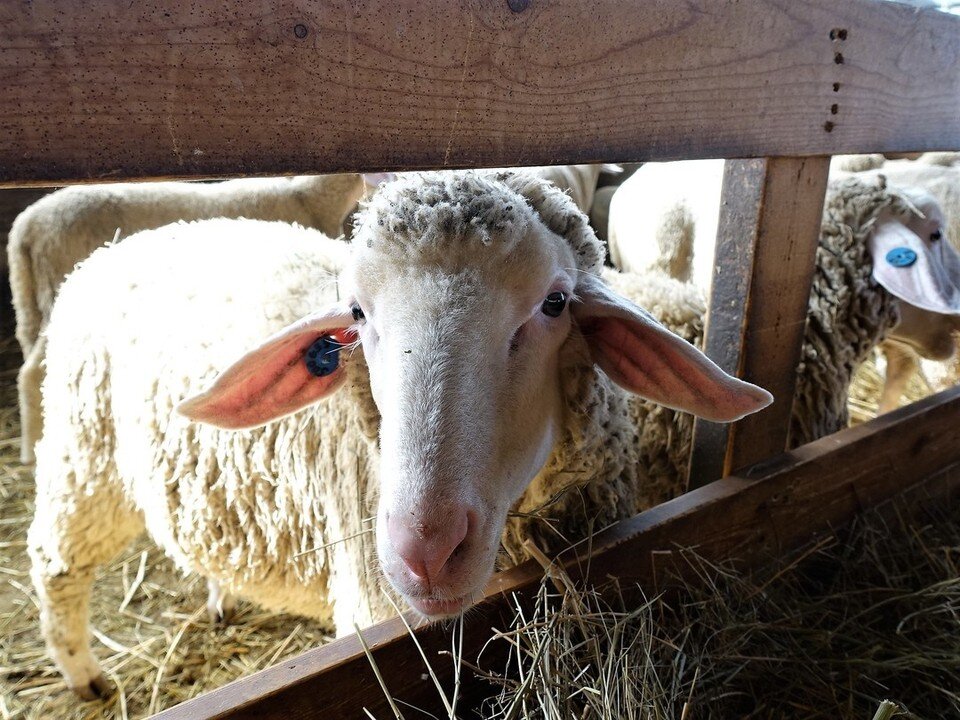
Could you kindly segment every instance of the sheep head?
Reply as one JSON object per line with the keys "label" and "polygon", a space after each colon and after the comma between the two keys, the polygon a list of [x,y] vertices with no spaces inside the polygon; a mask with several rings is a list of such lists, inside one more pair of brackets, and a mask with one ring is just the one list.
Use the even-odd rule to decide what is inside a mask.
{"label": "sheep head", "polygon": [[955,352],[955,333],[960,331],[960,256],[946,236],[946,221],[939,203],[928,192],[915,188],[901,188],[890,193],[890,205],[880,214],[868,244],[874,264],[873,277],[891,293],[900,299],[900,322],[890,333],[891,338],[909,344],[920,356],[934,360],[948,360]]}
{"label": "sheep head", "polygon": [[648,314],[613,292],[598,279],[603,249],[570,198],[543,182],[520,174],[465,173],[416,174],[385,186],[363,210],[353,240],[352,261],[341,286],[350,289],[343,302],[284,330],[225,371],[209,390],[180,407],[187,416],[225,427],[246,427],[270,421],[331,393],[342,381],[345,363],[319,378],[302,359],[320,336],[358,337],[367,363],[374,398],[381,414],[380,501],[377,520],[377,548],[383,572],[412,607],[428,618],[454,614],[478,597],[491,575],[508,511],[550,457],[568,412],[561,389],[561,355],[572,333],[582,334],[594,363],[626,390],[712,420],[733,420],[766,406],[773,398],[763,390],[725,374],[691,345],[659,326]]}

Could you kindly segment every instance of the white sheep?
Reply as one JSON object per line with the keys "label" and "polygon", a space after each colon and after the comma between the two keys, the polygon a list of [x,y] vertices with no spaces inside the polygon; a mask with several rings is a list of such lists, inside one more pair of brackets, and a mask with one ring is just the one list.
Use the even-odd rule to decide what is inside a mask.
{"label": "white sheep", "polygon": [[[646,164],[623,184],[611,203],[610,252],[616,266],[632,271],[659,269],[679,278],[689,277],[706,292],[710,286],[721,199],[723,160]],[[931,304],[908,292],[897,302],[901,318],[895,328],[884,327],[880,334],[871,322],[864,323],[855,311],[840,322],[830,321],[829,326],[842,329],[848,325],[857,331],[848,340],[854,342],[857,336],[870,339],[871,348],[882,340],[909,344],[924,357],[941,360],[950,357],[954,347],[954,331],[960,326],[955,307],[941,298]],[[900,177],[916,182],[916,178],[930,176],[926,186],[932,195],[942,197],[945,208],[960,207],[950,193],[957,193],[960,186],[945,182],[939,185],[931,180],[955,171],[951,168],[935,167],[916,162],[895,161],[882,169],[856,174],[835,172],[839,179],[857,176],[872,185],[882,182],[879,177],[891,165],[902,169]],[[894,353],[890,344],[883,346],[891,349],[882,409],[896,405],[912,366],[903,365],[904,353]],[[943,213],[933,197],[903,186],[903,181],[896,183],[899,192],[909,202],[915,203],[933,220],[928,239],[943,226],[948,228],[954,221],[949,212]],[[803,403],[813,416],[810,421],[826,429],[847,416],[840,412],[839,403],[845,399],[849,380],[848,372],[837,374],[830,387],[837,413],[829,413],[830,421],[816,411],[817,404]],[[875,296],[875,284],[856,284],[855,277],[863,273],[844,273],[835,280],[823,279],[825,297],[832,298],[844,288],[868,298]],[[863,360],[860,350],[848,351],[846,341],[836,335],[832,344],[836,346],[828,355],[839,366],[848,365],[850,355]],[[947,253],[925,268],[947,264],[946,274],[955,278],[960,269],[953,267],[953,253]],[[818,254],[819,277],[826,273],[824,264],[835,264],[830,252]],[[844,246],[844,251],[861,258],[862,246]],[[816,284],[811,296],[811,314],[815,310],[818,294]],[[869,272],[876,260],[863,257]],[[807,349],[822,344],[809,337]],[[840,318],[843,304],[838,304],[833,312]],[[880,258],[876,267],[886,268],[886,261]]]}
{"label": "white sheep", "polygon": [[708,289],[712,276],[713,240],[716,236],[720,210],[720,191],[724,169],[724,160],[694,160],[663,163],[646,163],[621,185],[611,200],[609,212],[608,249],[613,266],[630,273],[658,269],[682,281],[692,280],[699,287]]}
{"label": "white sheep", "polygon": [[[268,608],[307,614],[345,628],[387,615],[363,521],[376,510],[376,548],[382,573],[410,606],[428,618],[453,614],[476,598],[490,577],[501,538],[511,556],[521,554],[515,533],[543,534],[542,522],[515,516],[504,533],[509,510],[551,503],[548,514],[558,519],[550,546],[633,512],[645,490],[645,473],[638,459],[632,393],[715,420],[732,420],[769,404],[769,393],[724,374],[688,343],[667,331],[599,279],[604,250],[569,197],[530,175],[465,172],[406,177],[384,187],[363,211],[351,246],[325,241],[309,230],[252,221],[218,220],[167,226],[97,251],[64,282],[48,325],[48,371],[42,391],[48,426],[38,446],[36,515],[28,537],[45,641],[70,686],[85,697],[107,689],[89,645],[87,601],[94,570],[145,529],[184,570],[200,572],[228,592],[247,596]],[[347,342],[357,336],[363,351],[331,350],[330,339]],[[192,424],[172,410],[179,405],[185,415],[240,432]],[[204,391],[218,370],[253,346]]]}
{"label": "white sheep", "polygon": [[[886,360],[885,379],[877,410],[882,413],[896,408],[911,377],[921,368],[933,390],[943,390],[960,382],[960,362],[956,350],[957,335],[960,331],[960,318],[955,314],[913,307],[904,302],[901,323],[891,338],[882,343],[881,348]],[[877,182],[881,176],[891,185],[910,193],[912,188],[923,190],[936,199],[944,219],[941,231],[944,242],[948,242],[955,248],[960,248],[960,165],[953,164],[959,156],[955,153],[927,153],[915,161],[900,160],[888,161],[876,168],[853,175],[870,182]]]}
{"label": "white sheep", "polygon": [[342,223],[364,192],[364,182],[359,174],[283,178],[243,179],[214,183],[165,182],[77,186],[59,190],[37,201],[17,217],[11,229],[8,246],[11,290],[16,316],[16,333],[25,358],[18,379],[22,431],[21,458],[24,463],[34,462],[34,444],[41,434],[40,396],[45,345],[41,335],[63,277],[94,250],[112,240],[175,221],[222,217],[241,217],[292,222],[318,229],[332,237],[340,236]]}

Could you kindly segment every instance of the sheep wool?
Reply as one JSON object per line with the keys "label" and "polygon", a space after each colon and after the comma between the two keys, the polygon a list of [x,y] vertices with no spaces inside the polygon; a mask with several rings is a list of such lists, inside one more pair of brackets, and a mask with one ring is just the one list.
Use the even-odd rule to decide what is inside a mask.
{"label": "sheep wool", "polygon": [[344,218],[352,210],[365,189],[361,175],[345,174],[284,178],[244,179],[215,183],[160,182],[68,187],[46,196],[19,214],[11,229],[8,247],[11,289],[16,318],[16,334],[25,358],[18,380],[23,431],[21,457],[24,462],[34,461],[33,447],[42,432],[40,400],[45,344],[41,336],[63,278],[80,262],[102,245],[143,230],[178,221],[222,217],[240,217],[291,222],[318,229],[332,237],[339,236]]}
{"label": "sheep wool", "polygon": [[868,250],[867,239],[881,213],[888,210],[905,217],[916,212],[906,199],[881,184],[869,185],[856,179],[833,181],[828,190],[816,260],[817,268],[812,285],[801,357],[797,372],[789,445],[795,447],[847,427],[849,418],[847,399],[853,372],[869,355],[872,350],[899,321],[899,301],[872,278],[873,262]]}
{"label": "sheep wool", "polygon": [[[227,591],[250,598],[269,609],[299,613],[347,627],[383,618],[388,608],[377,584],[373,538],[362,533],[375,502],[377,410],[370,395],[362,353],[341,352],[350,377],[341,393],[301,412],[257,429],[233,433],[191,424],[173,411],[183,397],[204,387],[225,364],[264,337],[336,297],[336,275],[349,248],[316,232],[276,222],[213,220],[199,223],[169,225],[95,252],[64,284],[50,322],[48,372],[42,392],[49,425],[38,447],[36,516],[28,538],[37,585],[49,608],[73,608],[57,594],[74,597],[92,582],[91,568],[108,560],[145,529],[183,570],[203,573]],[[71,617],[49,618],[44,627],[76,631]]]}

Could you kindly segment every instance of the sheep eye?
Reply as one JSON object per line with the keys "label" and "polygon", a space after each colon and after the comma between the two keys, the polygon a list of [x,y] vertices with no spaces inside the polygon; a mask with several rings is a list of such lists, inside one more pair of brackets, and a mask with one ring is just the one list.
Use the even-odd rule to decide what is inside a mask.
{"label": "sheep eye", "polygon": [[358,322],[364,319],[365,315],[363,311],[358,304],[353,304],[351,307],[351,311],[353,319]]}
{"label": "sheep eye", "polygon": [[566,295],[562,292],[555,292],[548,295],[542,305],[542,312],[548,316],[552,317],[556,317],[560,316],[564,309],[566,304]]}
{"label": "sheep eye", "polygon": [[934,242],[942,239],[942,233],[939,229],[930,234],[929,239]]}

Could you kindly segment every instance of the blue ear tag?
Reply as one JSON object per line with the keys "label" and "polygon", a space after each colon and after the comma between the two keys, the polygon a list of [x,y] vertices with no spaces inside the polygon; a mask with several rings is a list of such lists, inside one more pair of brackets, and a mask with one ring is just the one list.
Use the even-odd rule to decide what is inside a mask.
{"label": "blue ear tag", "polygon": [[886,254],[885,258],[888,263],[895,267],[908,267],[914,264],[917,259],[917,253],[908,247],[897,247],[892,249]]}
{"label": "blue ear tag", "polygon": [[339,352],[341,345],[336,339],[328,335],[322,335],[308,349],[304,357],[305,364],[309,372],[316,377],[324,377],[330,375],[339,367]]}

